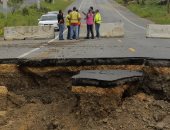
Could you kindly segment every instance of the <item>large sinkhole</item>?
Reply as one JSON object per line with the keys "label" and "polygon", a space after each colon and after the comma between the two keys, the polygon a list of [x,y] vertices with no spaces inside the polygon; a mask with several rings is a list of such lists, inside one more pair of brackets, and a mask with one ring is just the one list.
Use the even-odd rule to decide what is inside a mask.
{"label": "large sinkhole", "polygon": [[[170,71],[170,67],[158,67],[138,65],[112,65],[68,66],[30,67],[11,64],[0,64],[0,103],[1,101],[0,110],[0,129],[5,130],[93,130],[134,130],[138,129],[153,130],[166,130],[170,129]],[[121,77],[122,76],[119,72],[126,71],[127,76]],[[97,76],[94,81],[93,75]],[[117,72],[113,75],[112,71]],[[114,79],[116,74],[116,79]]]}

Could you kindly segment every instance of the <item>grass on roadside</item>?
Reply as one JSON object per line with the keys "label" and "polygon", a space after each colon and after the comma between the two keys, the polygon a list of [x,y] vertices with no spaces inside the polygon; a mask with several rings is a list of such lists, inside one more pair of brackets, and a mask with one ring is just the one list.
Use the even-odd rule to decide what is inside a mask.
{"label": "grass on roadside", "polygon": [[[146,4],[144,5],[140,5],[136,3],[129,3],[127,6],[128,10],[129,9],[136,14],[143,18],[146,18],[158,24],[170,24],[170,14],[167,13],[167,9],[166,5],[159,5],[155,2],[151,0],[146,0]],[[118,3],[123,4],[123,0],[116,0]]]}
{"label": "grass on roadside", "polygon": [[74,1],[75,0],[55,0],[55,3],[53,4],[48,3],[44,2],[41,3],[41,9],[39,10],[37,10],[36,5],[34,5],[25,9],[27,11],[19,10],[12,14],[10,13],[7,18],[2,14],[0,14],[0,36],[4,35],[3,34],[3,31],[4,27],[11,26],[26,26],[37,25],[38,23],[38,17],[39,19],[41,15],[47,13],[49,11],[53,11],[61,9],[64,9]]}

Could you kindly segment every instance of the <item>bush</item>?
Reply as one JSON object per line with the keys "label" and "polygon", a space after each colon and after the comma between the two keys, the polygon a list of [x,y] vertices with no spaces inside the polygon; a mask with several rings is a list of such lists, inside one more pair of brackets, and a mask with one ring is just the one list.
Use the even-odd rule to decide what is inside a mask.
{"label": "bush", "polygon": [[45,0],[45,2],[50,3],[52,3],[52,0]]}
{"label": "bush", "polygon": [[5,18],[4,14],[0,13],[0,20],[1,18],[4,19]]}
{"label": "bush", "polygon": [[39,11],[44,12],[42,13],[46,13],[52,10],[48,9],[50,8],[45,7],[41,7]]}
{"label": "bush", "polygon": [[24,16],[29,15],[29,11],[26,7],[22,9],[22,15]]}

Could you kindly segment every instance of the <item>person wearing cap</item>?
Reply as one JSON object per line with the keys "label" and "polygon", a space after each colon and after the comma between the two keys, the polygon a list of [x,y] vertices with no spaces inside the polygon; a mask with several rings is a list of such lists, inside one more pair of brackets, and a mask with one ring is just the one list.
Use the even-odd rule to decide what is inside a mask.
{"label": "person wearing cap", "polygon": [[76,10],[76,7],[73,7],[73,10],[70,14],[70,23],[71,27],[70,25],[71,29],[71,36],[70,40],[72,40],[74,33],[75,30],[75,38],[77,41],[79,37],[78,36],[78,32],[79,22],[81,19],[80,12],[79,14]]}
{"label": "person wearing cap", "polygon": [[98,9],[95,11],[94,21],[95,23],[96,37],[99,38],[100,38],[100,25],[102,21],[102,18],[100,13]]}
{"label": "person wearing cap", "polygon": [[71,33],[70,20],[70,14],[72,11],[73,10],[68,10],[68,13],[66,17],[66,25],[68,30],[67,35],[67,39],[71,39]]}

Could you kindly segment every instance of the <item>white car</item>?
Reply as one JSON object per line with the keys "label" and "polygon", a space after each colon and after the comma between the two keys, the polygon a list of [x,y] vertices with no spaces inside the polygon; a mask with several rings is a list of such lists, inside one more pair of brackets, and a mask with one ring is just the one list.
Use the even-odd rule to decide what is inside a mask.
{"label": "white car", "polygon": [[59,30],[57,16],[59,14],[55,13],[47,13],[49,14],[42,15],[40,19],[38,19],[39,21],[38,25],[41,26],[53,26],[54,27],[54,31],[58,31]]}

